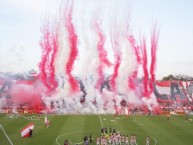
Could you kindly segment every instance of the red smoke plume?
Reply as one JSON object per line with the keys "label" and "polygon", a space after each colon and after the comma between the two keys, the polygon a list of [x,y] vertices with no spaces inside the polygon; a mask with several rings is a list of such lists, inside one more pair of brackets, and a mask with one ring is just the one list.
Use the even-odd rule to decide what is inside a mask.
{"label": "red smoke plume", "polygon": [[104,49],[105,37],[101,29],[100,28],[98,23],[94,23],[96,24],[94,26],[99,39],[97,46],[99,61],[98,69],[97,69],[99,77],[98,81],[97,82],[97,88],[99,89],[101,85],[104,81],[104,79],[103,68],[104,64],[108,66],[108,67],[112,65],[111,64],[107,57],[107,51]]}
{"label": "red smoke plume", "polygon": [[146,44],[146,40],[145,37],[141,43],[141,47],[142,57],[142,64],[144,76],[143,79],[143,88],[144,86],[143,96],[148,97],[149,97],[149,90],[148,92],[149,85],[148,87],[149,75],[147,65],[147,51]]}
{"label": "red smoke plume", "polygon": [[75,28],[72,22],[72,17],[73,5],[73,1],[72,3],[69,7],[69,11],[68,9],[65,13],[66,19],[65,17],[66,22],[65,22],[68,33],[68,38],[70,47],[70,51],[69,56],[67,63],[65,67],[66,67],[66,75],[67,73],[69,83],[71,87],[71,91],[74,92],[80,91],[79,90],[79,86],[77,81],[73,76],[71,73],[72,71],[75,60],[78,54],[77,43],[77,36],[75,30]]}
{"label": "red smoke plume", "polygon": [[149,75],[147,67],[147,54],[146,41],[144,38],[141,44],[142,56],[143,64],[142,62],[144,75],[143,81],[144,89],[144,94],[142,94],[146,97],[150,97],[150,95],[153,91],[154,87],[155,77],[156,59],[157,49],[158,37],[158,33],[156,32],[156,28],[154,28],[151,38],[151,56],[150,73],[150,77]]}
{"label": "red smoke plume", "polygon": [[45,85],[49,92],[51,92],[56,89],[57,85],[58,86],[55,76],[55,70],[54,63],[56,55],[58,48],[58,30],[56,25],[56,29],[51,29],[51,28],[48,23],[43,29],[42,32],[43,34],[42,39],[40,43],[42,50],[42,56],[41,61],[39,65],[40,71],[40,77],[44,85]]}
{"label": "red smoke plume", "polygon": [[139,47],[137,46],[136,45],[135,39],[131,34],[128,38],[128,39],[131,44],[131,46],[134,52],[137,62],[137,63],[134,70],[131,74],[128,79],[128,84],[129,88],[135,90],[136,86],[135,82],[133,82],[137,79],[138,71],[138,67],[141,62],[141,59],[139,53]]}
{"label": "red smoke plume", "polygon": [[154,28],[151,38],[151,59],[150,70],[150,74],[151,78],[149,84],[150,88],[150,92],[152,93],[154,88],[153,85],[155,81],[155,76],[156,62],[157,47],[158,39],[158,33],[156,32],[156,28]]}

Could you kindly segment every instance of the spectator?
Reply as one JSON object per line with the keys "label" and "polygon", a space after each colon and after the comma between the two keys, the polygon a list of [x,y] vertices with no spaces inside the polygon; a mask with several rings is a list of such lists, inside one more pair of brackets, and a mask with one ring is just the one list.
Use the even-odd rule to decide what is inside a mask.
{"label": "spectator", "polygon": [[107,128],[105,126],[105,134],[107,134]]}
{"label": "spectator", "polygon": [[32,133],[33,133],[32,129],[29,129],[29,138],[32,137]]}
{"label": "spectator", "polygon": [[146,140],[146,145],[149,145],[149,137],[147,135]]}
{"label": "spectator", "polygon": [[116,133],[115,127],[113,130],[113,133]]}
{"label": "spectator", "polygon": [[104,134],[104,128],[101,128],[101,132],[103,136]]}
{"label": "spectator", "polygon": [[84,144],[87,145],[88,145],[88,137],[86,136],[82,139],[84,140]]}
{"label": "spectator", "polygon": [[64,142],[64,145],[68,145],[68,141],[66,139]]}
{"label": "spectator", "polygon": [[93,143],[92,140],[92,135],[90,134],[89,138],[89,142],[92,143]]}
{"label": "spectator", "polygon": [[112,129],[110,125],[109,133],[110,131],[110,135],[112,133]]}

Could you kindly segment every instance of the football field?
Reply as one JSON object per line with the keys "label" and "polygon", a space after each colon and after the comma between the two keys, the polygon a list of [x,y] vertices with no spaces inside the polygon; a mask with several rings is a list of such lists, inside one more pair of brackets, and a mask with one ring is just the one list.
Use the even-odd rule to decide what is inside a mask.
{"label": "football field", "polygon": [[[175,115],[170,116],[170,120],[167,120],[166,115],[158,116],[123,116],[101,115],[47,115],[51,125],[47,128],[44,123],[45,115],[39,115],[34,114],[30,115],[14,115],[0,114],[0,145],[64,145],[64,140],[68,140],[70,144],[84,144],[83,141],[84,136],[88,136],[91,134],[93,138],[93,143],[91,144],[96,144],[96,138],[101,136],[101,128],[105,127],[109,130],[110,127],[123,135],[131,136],[132,134],[136,134],[137,142],[138,145],[145,145],[146,141],[146,137],[149,136],[150,140],[150,145],[193,145],[193,116],[189,116],[188,120],[186,122],[185,116]],[[21,138],[20,130],[24,127],[30,123],[34,123],[35,127],[33,131],[33,138]]]}

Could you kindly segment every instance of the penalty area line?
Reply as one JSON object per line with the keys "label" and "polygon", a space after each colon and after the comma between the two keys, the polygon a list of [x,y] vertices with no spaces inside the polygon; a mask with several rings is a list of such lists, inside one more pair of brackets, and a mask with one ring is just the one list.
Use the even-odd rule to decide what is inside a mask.
{"label": "penalty area line", "polygon": [[1,128],[4,134],[10,143],[12,145],[13,145],[12,141],[10,139],[3,128],[1,124],[0,123],[0,128]]}

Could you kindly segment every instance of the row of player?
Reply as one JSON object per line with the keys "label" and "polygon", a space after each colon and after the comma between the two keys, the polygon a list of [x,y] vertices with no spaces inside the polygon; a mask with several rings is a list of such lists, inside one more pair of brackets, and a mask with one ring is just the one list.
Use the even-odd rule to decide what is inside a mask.
{"label": "row of player", "polygon": [[[120,133],[119,131],[118,133],[114,133],[107,135],[109,134],[103,134],[100,138],[99,136],[96,140],[96,144],[99,145],[137,145],[137,141],[136,136],[137,135],[133,134],[129,137],[127,134],[126,136],[121,134]],[[149,143],[149,138],[147,135],[146,140],[146,145],[149,145],[150,141]]]}

